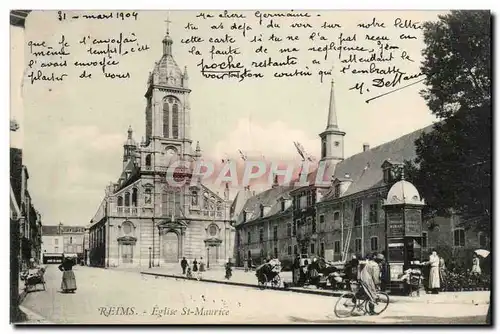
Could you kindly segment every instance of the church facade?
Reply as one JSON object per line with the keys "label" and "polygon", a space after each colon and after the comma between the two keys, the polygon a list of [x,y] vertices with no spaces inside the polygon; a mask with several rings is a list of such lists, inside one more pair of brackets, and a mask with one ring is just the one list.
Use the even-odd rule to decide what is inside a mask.
{"label": "church facade", "polygon": [[89,225],[89,262],[91,266],[110,267],[133,267],[160,266],[179,262],[184,257],[190,261],[202,258],[208,266],[221,265],[231,258],[233,250],[234,231],[229,214],[230,204],[227,185],[222,197],[201,183],[201,177],[192,174],[192,168],[185,168],[183,172],[172,176],[188,181],[182,186],[175,186],[169,182],[167,172],[172,164],[191,166],[202,157],[198,142],[194,150],[190,130],[190,91],[187,69],[181,70],[174,59],[172,52],[173,41],[167,32],[163,42],[163,54],[150,73],[145,96],[146,100],[145,120],[146,124],[146,138],[139,144],[133,138],[133,131],[129,127],[127,139],[124,144],[123,169],[118,181],[108,185],[105,190],[105,196]]}

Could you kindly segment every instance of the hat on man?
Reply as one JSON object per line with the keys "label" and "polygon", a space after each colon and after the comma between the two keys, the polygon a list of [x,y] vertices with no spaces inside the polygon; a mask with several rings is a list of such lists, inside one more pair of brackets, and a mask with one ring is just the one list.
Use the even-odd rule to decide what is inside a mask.
{"label": "hat on man", "polygon": [[380,254],[380,253],[376,255],[376,259],[382,261],[385,259],[383,254]]}

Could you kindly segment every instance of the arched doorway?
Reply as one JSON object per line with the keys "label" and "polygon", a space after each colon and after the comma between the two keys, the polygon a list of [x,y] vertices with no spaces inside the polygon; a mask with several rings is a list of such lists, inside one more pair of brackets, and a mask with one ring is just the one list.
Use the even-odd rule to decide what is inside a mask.
{"label": "arched doorway", "polygon": [[163,253],[164,261],[170,263],[177,263],[179,259],[179,241],[178,236],[176,233],[172,232],[167,232],[163,237]]}

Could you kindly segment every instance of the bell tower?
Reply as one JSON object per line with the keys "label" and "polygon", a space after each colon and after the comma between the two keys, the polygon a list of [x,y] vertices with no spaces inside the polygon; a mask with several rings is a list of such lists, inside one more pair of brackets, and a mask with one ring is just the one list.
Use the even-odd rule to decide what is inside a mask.
{"label": "bell tower", "polygon": [[173,40],[170,35],[169,28],[170,21],[166,19],[167,26],[166,33],[162,41],[162,55],[159,61],[155,63],[153,70],[148,77],[147,88],[145,96],[147,101],[146,112],[146,145],[152,144],[159,159],[155,159],[155,166],[168,167],[173,158],[186,160],[193,155],[191,146],[192,142],[190,134],[190,106],[189,99],[191,91],[188,87],[188,75],[186,67],[183,72],[173,58]]}
{"label": "bell tower", "polygon": [[321,161],[325,161],[329,165],[334,165],[344,159],[344,137],[346,133],[340,130],[338,126],[334,90],[334,79],[331,83],[330,98],[329,109],[326,129],[319,135],[321,139]]}

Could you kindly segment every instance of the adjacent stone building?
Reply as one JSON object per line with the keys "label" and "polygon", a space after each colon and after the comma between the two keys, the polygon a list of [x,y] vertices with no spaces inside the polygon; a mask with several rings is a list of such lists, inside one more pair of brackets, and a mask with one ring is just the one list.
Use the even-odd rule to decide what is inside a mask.
{"label": "adjacent stone building", "polygon": [[[186,67],[182,72],[173,57],[173,41],[168,32],[163,40],[163,54],[149,75],[146,91],[146,108],[145,113],[146,135],[145,141],[136,143],[131,127],[124,145],[123,170],[117,182],[110,184],[105,191],[105,197],[90,223],[89,232],[89,265],[106,267],[147,266],[158,266],[170,263],[178,263],[183,256],[190,260],[203,258],[208,265],[222,264],[233,256],[234,238],[234,229],[231,225],[229,193],[227,186],[222,196],[206,187],[198,175],[193,175],[191,167],[187,167],[179,174],[167,175],[168,168],[174,164],[185,164],[191,166],[202,157],[199,143],[193,150],[190,123],[191,116],[189,80]],[[173,177],[176,181],[187,180],[185,185],[178,187],[166,180]]]}
{"label": "adjacent stone building", "polygon": [[[364,256],[371,253],[385,251],[385,213],[382,205],[392,185],[402,179],[403,161],[416,159],[415,141],[421,134],[432,131],[433,125],[418,130],[371,149],[368,144],[364,144],[361,152],[345,159],[343,155],[343,141],[345,133],[339,130],[334,102],[334,89],[332,84],[330,103],[326,130],[321,135],[321,161],[329,162],[326,171],[327,179],[331,180],[329,185],[313,185],[320,168],[306,176],[311,185],[297,188],[278,186],[248,198],[235,219],[238,238],[235,253],[239,260],[252,256],[257,261],[264,256],[277,256],[281,261],[290,262],[295,254],[303,254],[323,257],[331,261],[340,261],[348,259],[353,255]],[[422,238],[414,242],[413,249],[415,258],[427,258],[430,249],[435,248],[448,260],[460,258],[462,262],[468,263],[474,249],[481,248],[490,249],[490,241],[484,233],[464,230],[457,215],[449,217],[436,217],[423,223]],[[287,203],[285,211],[281,211],[281,203]],[[419,197],[417,190],[415,196]]]}
{"label": "adjacent stone building", "polygon": [[19,257],[19,261],[20,269],[26,269],[31,258],[35,259],[38,262],[41,258],[41,248],[42,242],[41,238],[42,228],[42,222],[40,213],[35,208],[28,187],[29,174],[27,168],[22,161],[22,150],[17,148],[10,148],[10,181],[12,192],[13,200],[15,204],[20,211],[20,215],[16,214],[19,232],[19,252],[14,255]]}

